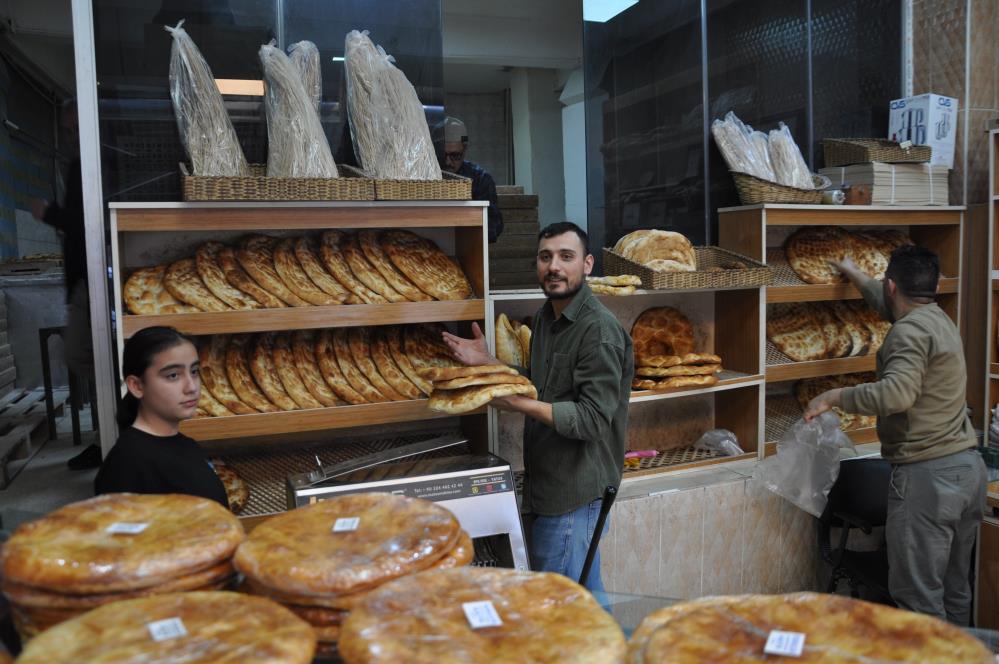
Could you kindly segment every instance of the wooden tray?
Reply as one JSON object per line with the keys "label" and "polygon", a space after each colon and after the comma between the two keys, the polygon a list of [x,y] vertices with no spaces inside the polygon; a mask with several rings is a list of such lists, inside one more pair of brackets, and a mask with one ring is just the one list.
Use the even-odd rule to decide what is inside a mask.
{"label": "wooden tray", "polygon": [[[609,248],[603,248],[603,271],[608,276],[623,275],[635,275],[641,278],[643,288],[649,290],[700,290],[766,286],[773,282],[773,272],[764,264],[739,254],[717,247],[695,247],[697,269],[692,272],[668,272],[656,271],[622,256]],[[745,268],[728,269],[723,266],[740,262]]]}

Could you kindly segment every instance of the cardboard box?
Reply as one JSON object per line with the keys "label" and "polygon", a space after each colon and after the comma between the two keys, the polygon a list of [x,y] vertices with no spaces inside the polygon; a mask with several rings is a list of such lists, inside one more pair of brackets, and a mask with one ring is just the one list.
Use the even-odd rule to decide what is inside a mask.
{"label": "cardboard box", "polygon": [[888,138],[898,142],[910,141],[918,145],[929,145],[932,149],[931,164],[953,168],[954,153],[958,114],[958,99],[935,94],[924,94],[917,96],[895,100],[890,103],[890,113]]}

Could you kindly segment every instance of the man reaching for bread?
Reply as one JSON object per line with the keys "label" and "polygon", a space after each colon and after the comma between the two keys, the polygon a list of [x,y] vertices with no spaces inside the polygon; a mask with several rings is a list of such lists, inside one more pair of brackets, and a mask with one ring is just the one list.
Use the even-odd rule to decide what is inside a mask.
{"label": "man reaching for bread", "polygon": [[[525,486],[523,496],[525,511],[533,516],[529,540],[534,570],[557,572],[575,580],[579,578],[601,506],[601,498],[607,485],[620,485],[625,450],[629,397],[634,368],[632,341],[613,314],[598,301],[584,280],[594,266],[586,233],[573,223],[563,222],[547,226],[540,232],[536,263],[538,280],[548,299],[533,318],[530,367],[517,367],[538,388],[538,400],[519,396],[501,397],[490,402],[498,409],[526,414],[524,437]],[[444,340],[458,359],[470,366],[499,363],[490,355],[480,329],[473,324],[473,340],[444,333]],[[603,591],[598,550],[586,584],[590,590]]]}
{"label": "man reaching for bread", "polygon": [[848,258],[834,265],[860,290],[868,304],[893,324],[877,354],[877,382],[826,391],[813,399],[805,411],[807,421],[836,406],[849,413],[877,416],[883,457],[892,464],[888,500],[886,530],[890,594],[899,607],[945,619],[960,626],[969,626],[971,603],[969,570],[977,529],[983,515],[986,492],[986,472],[966,410],[966,368],[960,333],[948,315],[935,302],[939,273],[938,256],[928,249],[907,245],[893,251],[883,282],[868,277]]}

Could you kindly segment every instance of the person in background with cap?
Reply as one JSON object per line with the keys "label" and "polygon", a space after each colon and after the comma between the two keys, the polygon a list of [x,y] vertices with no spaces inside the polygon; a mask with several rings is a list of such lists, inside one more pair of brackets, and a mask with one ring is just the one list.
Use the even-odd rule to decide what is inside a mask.
{"label": "person in background with cap", "polygon": [[804,414],[807,421],[836,406],[849,413],[876,415],[883,456],[892,466],[887,504],[886,539],[891,597],[901,608],[937,617],[966,628],[970,624],[972,595],[968,579],[978,526],[982,520],[986,495],[986,468],[976,448],[976,437],[966,410],[966,367],[961,337],[952,319],[935,303],[939,274],[939,258],[929,249],[907,245],[894,250],[883,282],[866,276],[850,258],[834,264],[861,293],[868,304],[893,324],[877,354],[877,381],[828,391],[812,399]]}
{"label": "person in background with cap", "polygon": [[490,243],[495,243],[503,229],[502,216],[498,206],[496,187],[493,177],[479,165],[465,160],[465,155],[468,145],[467,129],[463,122],[453,117],[448,117],[434,127],[434,141],[439,145],[443,141],[443,155],[442,168],[447,171],[468,178],[472,181],[472,199],[489,202],[488,215],[488,239]]}

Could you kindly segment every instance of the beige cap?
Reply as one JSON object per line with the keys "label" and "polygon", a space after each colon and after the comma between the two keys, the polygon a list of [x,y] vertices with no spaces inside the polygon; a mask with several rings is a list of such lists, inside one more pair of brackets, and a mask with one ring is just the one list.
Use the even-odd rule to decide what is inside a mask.
{"label": "beige cap", "polygon": [[458,142],[467,143],[468,141],[467,129],[465,125],[461,120],[449,116],[435,126],[434,131],[435,136],[440,140],[441,135],[445,143],[454,143]]}

